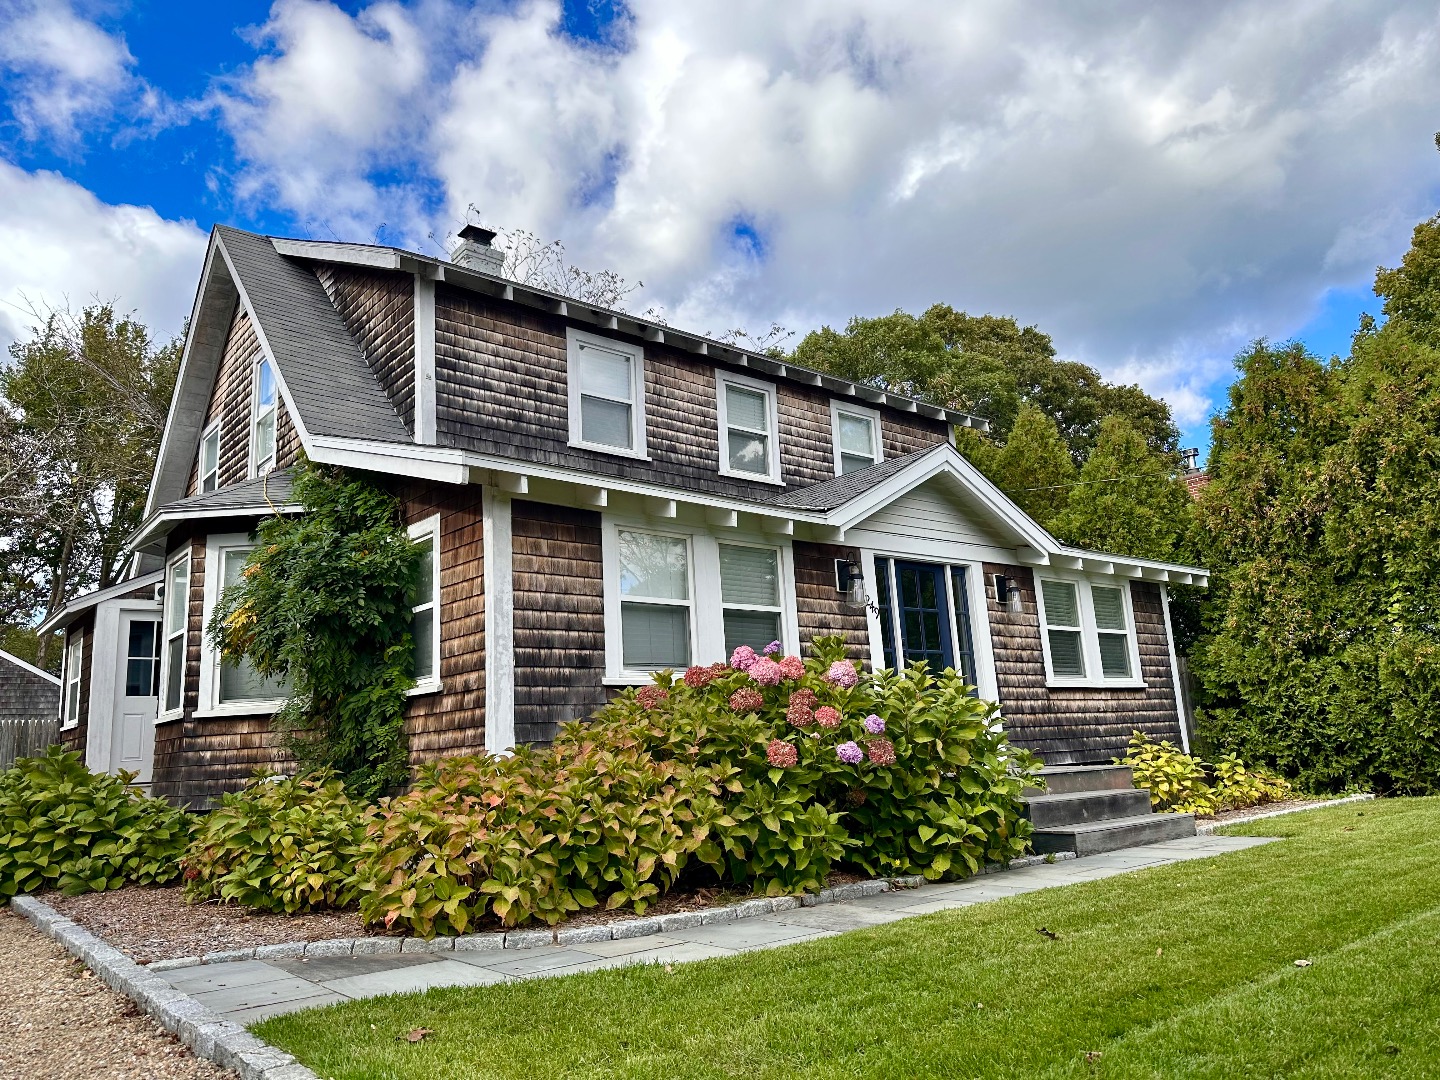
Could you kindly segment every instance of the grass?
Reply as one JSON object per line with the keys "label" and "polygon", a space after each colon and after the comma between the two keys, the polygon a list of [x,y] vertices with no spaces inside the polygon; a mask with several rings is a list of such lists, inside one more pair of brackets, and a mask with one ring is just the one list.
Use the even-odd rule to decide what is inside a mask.
{"label": "grass", "polygon": [[[1287,1077],[1422,1077],[1440,1072],[1440,799],[1404,799],[1308,812],[1232,828],[1235,833],[1289,837],[1284,843],[1030,894],[776,950],[664,968],[647,967],[369,1000],[267,1020],[255,1031],[333,1080],[541,1077]],[[434,1036],[414,1046],[395,1037],[418,1026],[434,1029]],[[1041,925],[1060,934],[1057,941],[1036,933]]]}

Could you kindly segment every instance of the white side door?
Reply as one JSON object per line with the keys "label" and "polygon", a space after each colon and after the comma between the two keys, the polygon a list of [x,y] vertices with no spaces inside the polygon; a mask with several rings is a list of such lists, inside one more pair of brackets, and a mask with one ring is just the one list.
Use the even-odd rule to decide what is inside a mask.
{"label": "white side door", "polygon": [[154,732],[158,706],[160,623],[158,615],[142,612],[121,611],[119,615],[117,695],[110,749],[109,772],[125,770],[137,772],[136,783],[147,784],[151,781],[154,749]]}

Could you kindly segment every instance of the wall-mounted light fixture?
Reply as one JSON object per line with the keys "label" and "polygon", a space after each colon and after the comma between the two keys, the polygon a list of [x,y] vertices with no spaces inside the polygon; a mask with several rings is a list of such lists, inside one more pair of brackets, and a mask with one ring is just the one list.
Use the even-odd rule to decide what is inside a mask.
{"label": "wall-mounted light fixture", "polygon": [[996,574],[994,578],[995,593],[997,604],[1005,611],[1018,614],[1023,612],[1022,592],[1018,584],[1013,580],[1002,574]]}
{"label": "wall-mounted light fixture", "polygon": [[859,563],[852,560],[836,559],[835,566],[837,591],[846,595],[846,603],[863,608],[867,603],[864,585],[863,571]]}

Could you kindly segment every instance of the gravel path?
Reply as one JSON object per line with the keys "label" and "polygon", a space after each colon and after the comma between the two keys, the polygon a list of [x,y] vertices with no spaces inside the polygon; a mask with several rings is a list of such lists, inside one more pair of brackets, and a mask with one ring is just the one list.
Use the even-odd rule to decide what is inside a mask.
{"label": "gravel path", "polygon": [[7,909],[0,909],[0,1080],[222,1080],[235,1074],[199,1059],[123,997],[107,989],[78,962]]}

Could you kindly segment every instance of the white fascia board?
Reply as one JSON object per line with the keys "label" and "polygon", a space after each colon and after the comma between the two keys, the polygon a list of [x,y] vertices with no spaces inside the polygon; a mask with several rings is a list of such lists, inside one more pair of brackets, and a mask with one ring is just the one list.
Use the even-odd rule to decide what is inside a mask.
{"label": "white fascia board", "polygon": [[0,661],[7,662],[32,674],[42,677],[57,686],[61,686],[61,680],[56,676],[34,666],[6,651],[0,649]]}
{"label": "white fascia board", "polygon": [[271,237],[270,241],[275,250],[282,255],[318,261],[341,262],[351,265],[387,269],[401,269],[401,253],[395,249],[378,246],[280,238]]}
{"label": "white fascia board", "polygon": [[45,620],[37,629],[37,634],[45,634],[59,628],[72,617],[104,601],[152,584],[157,584],[163,580],[164,570],[160,569],[141,576],[124,580],[111,586],[82,595],[73,599]]}
{"label": "white fascia board", "polygon": [[1082,564],[1099,562],[1113,564],[1113,573],[1128,577],[1142,577],[1148,580],[1172,581],[1206,587],[1210,573],[1207,569],[1186,565],[1118,555],[1113,553],[1094,551],[1061,544],[1057,553],[1064,558],[1080,560]]}
{"label": "white fascia board", "polygon": [[[211,508],[191,510],[161,511],[148,520],[141,530],[126,541],[125,550],[134,551],[169,534],[175,525],[183,522],[220,519],[269,516],[272,512],[270,504],[263,506]],[[274,507],[273,512],[284,514],[298,514],[304,512],[304,507],[297,503],[285,503]]]}
{"label": "white fascia board", "polygon": [[[371,471],[401,475],[455,484],[467,484],[470,478],[465,452],[451,448],[417,444],[351,439],[333,436],[312,436],[305,448],[311,461]],[[510,462],[507,471],[531,473],[531,469],[519,462]]]}

